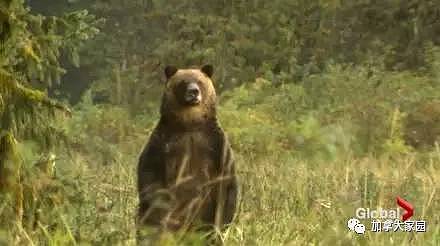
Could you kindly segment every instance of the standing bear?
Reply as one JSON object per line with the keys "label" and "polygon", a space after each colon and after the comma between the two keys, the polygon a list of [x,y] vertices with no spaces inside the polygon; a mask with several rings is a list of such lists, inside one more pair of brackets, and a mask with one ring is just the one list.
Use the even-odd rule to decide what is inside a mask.
{"label": "standing bear", "polygon": [[213,72],[213,66],[206,65],[199,69],[178,69],[170,65],[165,68],[166,82],[160,110],[160,119],[139,159],[138,170],[138,190],[139,194],[138,227],[151,226],[165,230],[208,229],[219,228],[231,222],[236,209],[237,195],[238,188],[234,168],[234,160],[230,145],[223,130],[219,125],[216,114],[216,93],[211,79]]}

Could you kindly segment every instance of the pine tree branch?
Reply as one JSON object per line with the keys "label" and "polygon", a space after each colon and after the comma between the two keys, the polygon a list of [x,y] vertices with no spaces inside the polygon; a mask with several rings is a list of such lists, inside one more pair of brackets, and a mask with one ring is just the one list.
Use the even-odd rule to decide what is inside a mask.
{"label": "pine tree branch", "polygon": [[[71,110],[67,106],[49,98],[42,92],[37,90],[27,88],[22,85],[9,74],[4,71],[0,71],[0,94],[7,95],[9,94],[13,97],[20,97],[27,101],[31,102],[33,104],[39,104],[44,105],[48,107],[57,109],[65,113],[69,116],[71,116]],[[9,105],[7,98],[5,103],[5,98],[0,98],[2,101],[0,104],[4,104]]]}

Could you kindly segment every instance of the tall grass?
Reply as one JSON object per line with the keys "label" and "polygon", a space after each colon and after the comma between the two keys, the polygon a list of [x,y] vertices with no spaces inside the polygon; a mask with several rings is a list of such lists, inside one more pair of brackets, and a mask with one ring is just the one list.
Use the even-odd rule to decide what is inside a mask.
{"label": "tall grass", "polygon": [[[440,174],[437,166],[440,160],[440,151],[424,159],[411,154],[394,158],[349,158],[328,162],[309,162],[285,155],[261,157],[257,158],[240,155],[236,156],[241,186],[240,206],[235,221],[222,235],[226,245],[437,245],[440,241],[440,219],[438,211],[440,200],[438,195]],[[53,226],[39,222],[37,230],[26,230],[18,225],[14,228],[3,228],[3,235],[14,232],[15,237],[9,237],[10,243],[29,245],[134,245],[134,219],[137,202],[134,166],[136,159],[134,154],[129,158],[117,161],[108,166],[91,168],[89,163],[77,155],[73,160],[77,185],[76,197],[68,200],[81,199],[79,203],[73,202],[52,208],[56,211],[46,222],[60,222]],[[396,196],[404,197],[415,206],[414,220],[423,219],[429,223],[427,233],[368,232],[363,236],[348,231],[346,224],[348,219],[355,216],[355,209],[359,207],[381,208],[396,208],[395,200]],[[169,237],[163,245],[176,245],[177,239]],[[185,244],[199,245],[200,239],[193,241],[185,241]],[[369,222],[364,221],[369,229]]]}
{"label": "tall grass", "polygon": [[[235,220],[220,236],[226,245],[440,245],[440,198],[439,194],[440,164],[440,150],[438,146],[426,151],[416,151],[405,144],[403,137],[405,115],[413,104],[426,100],[414,89],[432,80],[405,74],[380,74],[387,83],[385,88],[375,89],[370,87],[376,82],[369,78],[362,69],[343,70],[336,66],[333,71],[318,77],[310,77],[307,85],[285,84],[274,86],[262,78],[248,86],[243,86],[223,94],[220,109],[220,120],[230,139],[235,153],[240,186],[239,207]],[[96,106],[89,102],[78,106],[72,119],[63,123],[70,140],[67,151],[57,151],[55,174],[49,176],[27,175],[23,181],[31,191],[25,199],[25,223],[16,222],[0,223],[0,245],[135,245],[135,220],[137,200],[135,171],[138,157],[157,118],[157,113],[131,118],[125,109],[114,106]],[[415,210],[413,220],[426,220],[428,224],[426,233],[382,232],[369,232],[369,221],[363,221],[367,227],[366,235],[358,235],[349,231],[346,224],[348,219],[354,217],[357,207],[395,209],[397,195],[413,203]],[[203,245],[204,235],[170,235],[163,235],[161,245]],[[24,167],[32,174],[40,152],[24,144],[21,150]],[[5,218],[12,204],[4,199],[0,201],[0,217]],[[352,91],[351,83],[360,82],[361,89]],[[430,99],[439,97],[435,90],[429,90]],[[401,93],[402,99],[391,93]],[[403,86],[401,92],[394,89]]]}

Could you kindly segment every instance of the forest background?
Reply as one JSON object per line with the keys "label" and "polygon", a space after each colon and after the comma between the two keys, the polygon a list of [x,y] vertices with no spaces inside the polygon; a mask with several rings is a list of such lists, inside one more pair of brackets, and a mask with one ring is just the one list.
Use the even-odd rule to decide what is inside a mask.
{"label": "forest background", "polygon": [[[440,200],[439,196],[440,158],[440,6],[436,0],[327,0],[275,0],[271,1],[207,0],[95,0],[0,0],[0,245],[134,245],[137,198],[135,170],[138,156],[158,118],[158,110],[163,83],[163,67],[169,64],[184,67],[209,63],[215,66],[215,85],[220,96],[219,118],[231,141],[236,156],[241,188],[239,211],[234,222],[220,237],[228,245],[440,245]],[[361,236],[348,231],[346,223],[358,207],[395,208],[395,196],[403,197],[415,205],[414,220],[424,219],[428,223],[427,232],[367,233]],[[164,245],[201,245],[205,235],[170,235],[162,240]]]}

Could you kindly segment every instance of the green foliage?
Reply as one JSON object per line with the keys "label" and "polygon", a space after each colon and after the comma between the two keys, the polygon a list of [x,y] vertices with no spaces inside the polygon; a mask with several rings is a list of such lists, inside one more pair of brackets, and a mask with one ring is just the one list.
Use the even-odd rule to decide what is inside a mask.
{"label": "green foliage", "polygon": [[410,151],[410,147],[406,143],[404,139],[404,122],[405,114],[401,113],[399,109],[395,109],[391,116],[389,121],[390,129],[389,137],[384,142],[382,147],[384,152],[393,154],[396,153],[398,154],[407,153]]}
{"label": "green foliage", "polygon": [[53,133],[57,132],[54,125],[47,119],[55,117],[55,111],[59,110],[69,115],[71,110],[59,103],[49,99],[45,94],[37,90],[33,90],[22,86],[14,79],[10,75],[0,74],[0,128],[13,134],[22,139],[31,138],[47,147],[51,146],[60,135]]}
{"label": "green foliage", "polygon": [[[334,159],[342,153],[366,154],[371,153],[404,153],[409,151],[404,138],[406,123],[405,115],[412,111],[414,106],[428,98],[439,98],[438,90],[432,78],[419,76],[409,73],[389,73],[374,67],[330,65],[326,73],[308,77],[301,86],[290,83],[275,86],[267,80],[260,79],[248,86],[242,86],[223,94],[222,117],[224,124],[229,131],[237,148],[250,153],[272,153],[282,149],[295,152],[301,156],[321,159],[326,158]],[[435,113],[422,112],[425,118],[437,123]],[[431,137],[436,138],[437,134],[432,126]],[[420,116],[412,116],[413,119],[424,119]],[[426,123],[422,128],[427,128]]]}
{"label": "green foliage", "polygon": [[309,93],[315,107],[322,113],[324,122],[332,122],[343,121],[352,125],[360,151],[377,152],[390,136],[395,136],[392,132],[397,128],[404,128],[398,124],[404,124],[404,120],[391,120],[396,109],[406,113],[410,112],[418,102],[427,100],[427,98],[439,98],[434,78],[422,76],[407,72],[392,73],[383,71],[375,66],[367,66],[345,67],[338,65],[331,65],[324,74],[307,78],[304,86]]}
{"label": "green foliage", "polygon": [[[56,221],[47,222],[40,214],[42,209],[51,211],[56,206],[54,199],[62,200],[59,183],[52,179],[54,163],[54,158],[42,158],[35,167],[31,165],[31,161],[24,159],[21,155],[22,151],[17,150],[18,140],[31,139],[39,144],[41,152],[53,147],[60,134],[54,124],[55,112],[59,110],[70,114],[69,109],[61,104],[48,98],[46,94],[39,90],[31,88],[31,83],[34,79],[44,81],[44,86],[50,86],[53,79],[58,81],[63,71],[59,64],[60,51],[67,48],[73,55],[82,43],[97,31],[92,25],[87,24],[95,19],[86,12],[71,13],[59,18],[55,17],[44,17],[40,15],[31,15],[20,0],[11,0],[0,2],[0,135],[0,194],[3,208],[0,212],[1,226],[11,228],[9,232],[13,234],[21,231],[25,228],[35,228],[41,220],[48,225]],[[53,213],[49,214],[45,213],[46,218],[53,218]]]}
{"label": "green foliage", "polygon": [[434,146],[436,142],[439,143],[440,141],[440,128],[438,123],[440,122],[440,103],[437,99],[433,101],[424,102],[417,106],[414,110],[409,113],[408,119],[406,123],[406,129],[405,136],[407,141],[413,146],[419,148],[429,148]]}
{"label": "green foliage", "polygon": [[[16,145],[16,141],[12,134],[5,132],[1,132],[0,139],[0,157],[2,161],[0,164],[0,189],[1,195],[8,196],[14,196],[15,193],[19,193],[19,189],[21,166],[21,161],[18,154]],[[20,207],[18,207],[16,212],[20,213]],[[20,199],[19,197],[15,197],[14,199]],[[21,201],[17,201],[17,203],[21,203]],[[20,214],[15,214],[18,216]]]}
{"label": "green foliage", "polygon": [[[437,14],[440,7],[433,1],[323,1],[319,0],[187,1],[119,1],[113,0],[31,1],[33,13],[19,0],[0,1],[0,129],[0,185],[10,188],[0,195],[0,243],[46,245],[135,245],[135,217],[137,205],[135,168],[139,154],[158,117],[164,64],[174,64],[181,67],[211,63],[215,66],[215,85],[219,93],[219,119],[231,140],[235,154],[241,189],[239,211],[233,224],[218,235],[226,245],[438,245],[440,234],[438,210],[440,201],[436,193],[438,189],[440,153],[438,149],[440,113],[440,64]],[[346,218],[352,217],[356,207],[394,207],[396,193],[415,204],[417,219],[428,219],[428,232],[421,234],[367,234],[361,237],[346,232]],[[93,71],[94,77],[81,102],[75,106],[71,118],[62,118],[61,126],[53,120],[59,110],[69,112],[65,106],[48,98],[46,94],[31,88],[46,89],[62,78],[61,60],[65,56],[77,67],[80,55],[82,65]],[[207,235],[180,233],[168,233],[161,238],[164,245],[202,245]],[[67,150],[53,144],[58,131],[66,134]],[[65,76],[66,83],[82,83]],[[97,97],[101,97],[100,104],[93,104]]]}
{"label": "green foliage", "polygon": [[104,105],[94,105],[87,101],[87,96],[84,101],[75,108],[76,112],[71,119],[64,126],[65,131],[69,137],[69,145],[72,149],[85,155],[90,155],[94,157],[99,164],[98,166],[108,164],[113,162],[121,158],[121,152],[136,151],[143,145],[146,140],[140,137],[150,134],[155,118],[149,118],[150,122],[145,121],[144,118],[137,120],[133,120],[126,109],[120,107]]}
{"label": "green foliage", "polygon": [[323,125],[314,113],[309,111],[313,108],[309,103],[308,96],[301,85],[287,84],[275,88],[267,80],[259,79],[250,86],[242,86],[223,95],[223,104],[221,108],[221,116],[222,122],[230,135],[235,148],[246,153],[274,153],[286,151],[307,158],[331,158],[335,158],[339,152],[347,152],[351,146],[350,134],[340,125],[333,124]]}
{"label": "green foliage", "polygon": [[48,17],[40,15],[31,15],[28,9],[24,7],[22,0],[14,0],[9,3],[2,5],[1,12],[6,18],[2,20],[2,24],[10,27],[2,39],[0,50],[0,66],[2,70],[6,70],[23,83],[27,83],[33,80],[37,80],[46,85],[50,86],[53,81],[59,83],[61,75],[66,71],[60,66],[59,59],[62,51],[66,51],[72,62],[77,65],[79,64],[78,50],[84,42],[94,36],[98,31],[95,27],[95,18],[84,11],[69,13],[59,17],[52,16]]}
{"label": "green foliage", "polygon": [[85,41],[97,33],[94,17],[90,15],[85,11],[70,13],[60,17],[46,17],[39,15],[31,15],[21,0],[6,1],[0,5],[1,18],[0,25],[5,27],[1,36],[0,56],[0,125],[3,130],[9,131],[19,138],[33,138],[48,146],[51,145],[55,130],[49,119],[54,117],[56,108],[69,113],[67,108],[60,104],[47,98],[43,92],[30,88],[30,84],[35,79],[40,81],[45,85],[49,87],[53,79],[58,81],[63,71],[58,61],[62,50],[68,50],[67,54],[76,57],[80,47]]}
{"label": "green foliage", "polygon": [[[264,77],[275,83],[284,81],[295,82],[309,75],[322,72],[328,62],[361,64],[368,60],[381,60],[386,70],[397,71],[407,70],[425,72],[431,65],[431,55],[434,47],[439,45],[438,30],[440,25],[436,19],[440,7],[433,1],[420,1],[392,0],[379,2],[359,0],[346,2],[313,0],[303,1],[276,0],[269,2],[258,0],[247,2],[233,0],[221,1],[126,1],[122,3],[116,0],[104,1],[79,0],[73,3],[65,4],[63,8],[89,8],[93,13],[106,19],[101,32],[91,45],[84,51],[87,55],[84,62],[93,68],[100,81],[100,91],[115,96],[109,96],[112,103],[131,105],[133,113],[143,110],[144,97],[154,100],[157,93],[158,82],[162,77],[162,69],[156,69],[160,65],[174,64],[178,66],[200,65],[204,63],[213,63],[216,68],[217,87],[223,91],[247,82],[251,82],[263,75],[272,74],[275,79]],[[61,4],[48,6],[50,1],[33,4],[47,11],[58,12]],[[124,89],[120,89],[120,82],[116,81],[123,81]],[[120,79],[112,74],[120,72]]]}

